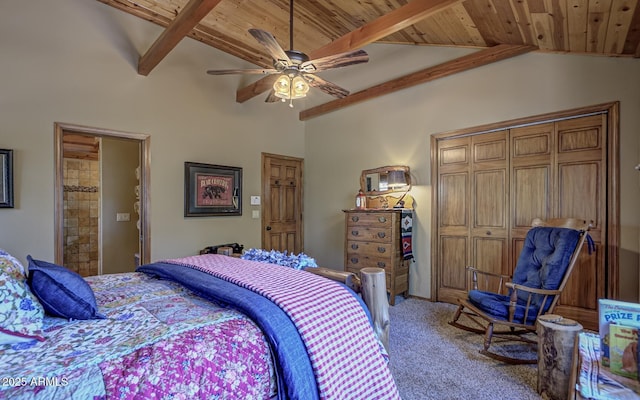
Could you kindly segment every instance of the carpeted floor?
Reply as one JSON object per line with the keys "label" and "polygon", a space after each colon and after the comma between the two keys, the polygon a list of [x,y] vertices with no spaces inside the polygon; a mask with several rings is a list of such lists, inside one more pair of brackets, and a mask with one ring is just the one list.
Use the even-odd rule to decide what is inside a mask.
{"label": "carpeted floor", "polygon": [[537,380],[537,365],[509,365],[495,361],[478,353],[482,347],[483,336],[463,331],[447,324],[453,315],[456,307],[452,304],[432,302],[398,296],[395,306],[390,307],[390,318],[391,322],[390,339],[391,369],[403,400],[419,400],[436,399],[440,400],[485,399],[541,399],[536,390]]}

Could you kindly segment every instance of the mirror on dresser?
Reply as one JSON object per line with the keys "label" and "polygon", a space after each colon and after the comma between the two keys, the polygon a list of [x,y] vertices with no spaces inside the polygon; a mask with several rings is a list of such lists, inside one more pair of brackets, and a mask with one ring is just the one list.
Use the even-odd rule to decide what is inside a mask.
{"label": "mirror on dresser", "polygon": [[411,187],[411,180],[409,166],[394,165],[396,166],[386,166],[362,171],[360,182],[360,188],[367,196],[379,195],[387,193],[408,191]]}
{"label": "mirror on dresser", "polygon": [[362,191],[366,196],[366,208],[380,209],[395,208],[413,208],[413,198],[408,193],[411,188],[411,178],[409,166],[396,165],[391,166],[386,166],[362,171],[360,181],[360,187]]}

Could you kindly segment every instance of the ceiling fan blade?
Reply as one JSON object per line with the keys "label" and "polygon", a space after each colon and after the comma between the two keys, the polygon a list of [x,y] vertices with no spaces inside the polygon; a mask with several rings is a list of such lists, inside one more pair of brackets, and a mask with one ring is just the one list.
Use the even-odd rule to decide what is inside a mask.
{"label": "ceiling fan blade", "polygon": [[333,68],[338,68],[356,64],[368,62],[369,58],[365,50],[356,50],[358,51],[347,52],[324,57],[302,63],[299,68],[302,71],[311,73]]}
{"label": "ceiling fan blade", "polygon": [[307,81],[309,85],[319,89],[328,94],[338,98],[342,98],[349,95],[349,91],[337,85],[323,79],[316,75],[310,74],[302,74],[303,78]]}
{"label": "ceiling fan blade", "polygon": [[275,92],[272,88],[269,93],[265,100],[265,102],[270,103],[281,101],[281,100],[279,97],[275,96]]}
{"label": "ceiling fan blade", "polygon": [[258,74],[267,75],[276,73],[280,72],[274,69],[226,69],[224,70],[208,70],[206,74],[215,75],[240,74]]}
{"label": "ceiling fan blade", "polygon": [[274,64],[278,64],[282,63],[285,67],[291,64],[291,61],[286,53],[278,43],[275,38],[271,33],[258,29],[249,29],[249,33],[260,43],[266,48],[271,56],[274,60]]}

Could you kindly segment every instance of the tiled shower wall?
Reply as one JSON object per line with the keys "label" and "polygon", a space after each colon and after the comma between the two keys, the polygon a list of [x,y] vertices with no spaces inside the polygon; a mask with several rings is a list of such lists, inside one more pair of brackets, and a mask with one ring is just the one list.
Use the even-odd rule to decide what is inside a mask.
{"label": "tiled shower wall", "polygon": [[73,159],[65,158],[63,162],[64,176],[64,265],[83,276],[98,275],[99,249],[98,243],[99,227],[99,192],[100,178],[98,161]]}

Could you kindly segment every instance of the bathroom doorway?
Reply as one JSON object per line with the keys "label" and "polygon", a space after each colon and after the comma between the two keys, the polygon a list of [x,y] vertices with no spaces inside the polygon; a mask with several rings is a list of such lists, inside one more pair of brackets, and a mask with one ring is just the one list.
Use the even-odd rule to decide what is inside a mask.
{"label": "bathroom doorway", "polygon": [[138,264],[149,262],[150,255],[148,210],[149,154],[149,135],[124,132],[60,123],[55,123],[55,226],[55,255],[56,263],[63,265],[83,276],[133,271]]}

